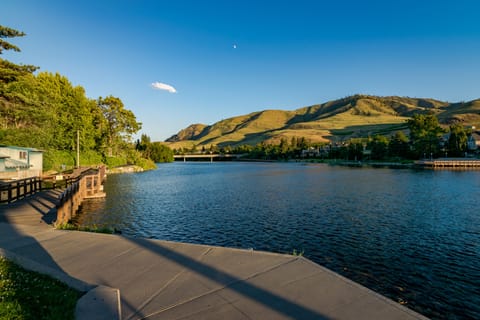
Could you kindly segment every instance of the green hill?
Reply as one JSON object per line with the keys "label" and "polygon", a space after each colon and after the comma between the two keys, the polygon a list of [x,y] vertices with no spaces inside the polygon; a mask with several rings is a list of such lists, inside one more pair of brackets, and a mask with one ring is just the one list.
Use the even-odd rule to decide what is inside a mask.
{"label": "green hill", "polygon": [[416,113],[432,113],[438,116],[441,122],[446,125],[459,122],[465,125],[480,125],[480,99],[463,103],[451,103],[432,99],[399,97],[395,96],[383,97],[364,95],[355,95],[340,99],[291,111],[275,110],[266,110],[223,120],[211,125],[196,125],[188,127],[167,140],[173,148],[196,145],[201,146],[216,145],[220,146],[229,145],[233,146],[245,144],[254,145],[260,142],[275,143],[279,142],[281,138],[303,137],[313,142],[323,142],[343,140],[349,138],[380,134],[388,135],[396,131],[406,129],[406,120]]}

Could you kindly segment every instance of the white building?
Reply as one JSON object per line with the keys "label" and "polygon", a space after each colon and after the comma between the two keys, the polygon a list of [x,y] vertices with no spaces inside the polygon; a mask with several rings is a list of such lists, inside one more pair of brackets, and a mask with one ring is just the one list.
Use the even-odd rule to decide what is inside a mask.
{"label": "white building", "polygon": [[21,179],[31,177],[41,176],[43,171],[43,151],[33,148],[28,148],[12,146],[0,145],[0,179]]}

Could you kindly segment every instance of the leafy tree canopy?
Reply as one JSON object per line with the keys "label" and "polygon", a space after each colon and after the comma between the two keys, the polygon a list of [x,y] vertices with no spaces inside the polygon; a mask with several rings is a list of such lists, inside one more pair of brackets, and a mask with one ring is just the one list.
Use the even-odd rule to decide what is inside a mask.
{"label": "leafy tree canopy", "polygon": [[167,146],[163,143],[159,142],[153,142],[152,144],[150,137],[142,133],[141,139],[136,141],[136,149],[142,153],[144,157],[150,159],[156,163],[165,162],[173,162],[174,160],[173,155],[173,151]]}
{"label": "leafy tree canopy", "polygon": [[415,114],[412,119],[408,119],[407,123],[410,130],[410,137],[416,156],[420,156],[423,154],[427,156],[436,156],[439,152],[439,139],[444,132],[444,131],[440,126],[437,117],[432,114],[422,115],[424,114]]}
{"label": "leafy tree canopy", "polygon": [[448,152],[453,156],[463,156],[467,149],[467,144],[468,136],[472,132],[467,132],[461,124],[455,124],[450,126],[450,133],[447,145]]}
{"label": "leafy tree canopy", "polygon": [[[37,75],[33,74],[37,67],[26,65],[18,65],[0,58],[0,143],[40,148],[47,151],[46,158],[50,158],[48,152],[62,152],[62,157],[50,157],[53,163],[52,159],[59,158],[65,159],[64,154],[76,154],[76,140],[78,134],[80,138],[80,148],[83,155],[90,155],[89,159],[98,159],[97,154],[107,162],[110,156],[124,157],[127,162],[134,163],[138,159],[133,146],[130,142],[131,138],[141,127],[132,111],[126,109],[120,98],[110,96],[96,100],[88,98],[83,87],[74,85],[64,76],[47,72],[42,72]],[[0,26],[0,54],[6,50],[21,51],[18,47],[3,39],[26,35],[24,33],[7,27]]]}

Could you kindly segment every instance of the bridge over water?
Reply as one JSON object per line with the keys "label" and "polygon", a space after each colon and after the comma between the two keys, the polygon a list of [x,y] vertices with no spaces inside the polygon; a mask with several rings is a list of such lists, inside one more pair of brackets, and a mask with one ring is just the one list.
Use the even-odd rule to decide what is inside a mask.
{"label": "bridge over water", "polygon": [[184,155],[174,155],[174,160],[177,161],[211,161],[209,162],[218,161],[227,161],[236,160],[243,156],[243,154],[186,154]]}

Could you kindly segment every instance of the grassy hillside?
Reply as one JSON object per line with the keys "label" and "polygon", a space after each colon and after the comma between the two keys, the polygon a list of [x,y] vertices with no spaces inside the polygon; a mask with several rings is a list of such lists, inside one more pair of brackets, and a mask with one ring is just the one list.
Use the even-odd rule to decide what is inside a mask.
{"label": "grassy hillside", "polygon": [[479,99],[468,102],[454,103],[450,105],[448,109],[447,109],[439,115],[440,121],[446,124],[459,123],[466,123],[471,125],[475,125],[476,127],[480,127],[480,99]]}
{"label": "grassy hillside", "polygon": [[173,136],[169,138],[166,142],[176,142],[195,139],[198,135],[200,135],[207,125],[201,124],[193,124],[187,127],[188,128],[183,129]]}
{"label": "grassy hillside", "polygon": [[[277,143],[283,138],[304,137],[314,142],[338,141],[354,137],[359,137],[378,134],[388,135],[396,131],[406,129],[406,120],[414,114],[419,113],[433,113],[437,115],[442,123],[447,124],[458,122],[468,125],[480,125],[480,100],[463,103],[450,103],[432,99],[425,99],[402,97],[381,97],[365,95],[356,95],[316,105],[310,106],[291,111],[275,110],[266,110],[223,120],[212,125],[203,127],[202,132],[195,135],[187,135],[183,134],[186,129],[166,141],[175,142],[170,146],[174,148],[196,145],[201,146],[216,145],[220,146],[229,145],[233,146],[244,144],[254,145],[262,141]],[[184,139],[177,138],[184,135]]]}

